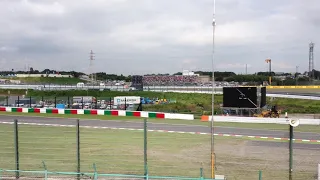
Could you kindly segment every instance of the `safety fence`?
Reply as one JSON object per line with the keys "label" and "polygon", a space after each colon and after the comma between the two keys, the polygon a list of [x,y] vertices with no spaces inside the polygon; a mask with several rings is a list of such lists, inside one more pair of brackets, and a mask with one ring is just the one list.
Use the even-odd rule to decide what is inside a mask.
{"label": "safety fence", "polygon": [[[199,139],[203,143],[209,142],[209,137],[201,139],[201,137],[191,136],[184,136],[172,134],[159,134],[148,132],[148,124],[146,119],[141,125],[141,129],[127,131],[115,128],[87,128],[80,126],[80,120],[66,120],[61,126],[39,125],[37,126],[28,124],[21,120],[21,123],[16,120],[0,124],[1,145],[0,148],[0,173],[2,178],[14,177],[33,178],[45,177],[66,179],[70,177],[84,178],[88,177],[113,179],[124,178],[130,179],[133,178],[140,179],[146,177],[150,179],[204,179],[210,176],[209,156],[202,152],[192,152],[192,148],[197,144]],[[68,172],[58,172],[62,169]],[[188,150],[185,152],[178,152],[182,150]]]}
{"label": "safety fence", "polygon": [[0,106],[13,107],[48,108],[85,109],[100,109],[131,110],[135,110],[141,105],[164,104],[168,104],[177,102],[173,99],[158,98],[150,97],[152,98],[147,97],[133,96],[105,97],[85,96],[67,96],[63,97],[49,96],[16,96],[10,95],[12,96],[0,96]]}
{"label": "safety fence", "polygon": [[[203,174],[202,169],[200,169],[198,178],[194,177],[194,178],[187,177],[169,176],[160,176],[138,175],[115,174],[107,174],[99,173],[95,164],[93,164],[94,173],[93,171],[92,173],[86,172],[82,173],[74,172],[53,172],[49,171],[46,167],[45,162],[41,162],[43,163],[43,170],[33,171],[10,170],[6,170],[0,169],[0,179],[2,178],[15,177],[15,178],[20,177],[20,173],[25,175],[23,179],[28,179],[28,177],[32,177],[38,179],[40,178],[46,180],[50,179],[51,180],[67,180],[76,179],[81,180],[90,179],[99,180],[108,179],[137,180],[141,179],[165,180],[163,179],[170,180],[225,180],[223,179],[218,177],[214,179],[210,178],[204,178],[202,172]],[[259,180],[262,180],[262,172],[260,176],[259,174]]]}
{"label": "safety fence", "polygon": [[[0,125],[0,168],[1,178],[8,179],[17,177],[33,179],[39,178],[58,179],[92,179],[96,178],[103,179],[205,179],[211,178],[211,158],[210,135],[196,134],[182,134],[164,130],[155,132],[153,125],[146,122],[137,122],[127,128],[122,128],[99,126],[98,121],[83,121],[68,119],[62,121],[48,120],[43,124],[32,125],[33,120],[8,120],[5,124],[2,118]],[[257,141],[250,141],[238,138],[226,137],[215,137],[215,174],[224,175],[229,180],[245,179],[247,180],[266,179],[279,180],[288,179],[288,160],[289,156],[287,142]],[[293,150],[293,180],[315,179],[317,172],[317,165],[320,157],[318,144],[302,144],[294,143]],[[264,174],[257,174],[261,170]]]}

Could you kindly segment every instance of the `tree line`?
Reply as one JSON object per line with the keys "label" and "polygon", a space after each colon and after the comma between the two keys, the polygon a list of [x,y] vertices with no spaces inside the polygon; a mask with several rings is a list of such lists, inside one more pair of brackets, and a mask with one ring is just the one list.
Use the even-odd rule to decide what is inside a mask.
{"label": "tree line", "polygon": [[[233,72],[221,72],[217,71],[214,73],[215,77],[215,81],[239,82],[241,83],[246,82],[254,84],[260,84],[266,81],[268,81],[270,74],[269,72],[257,72],[253,74],[247,74],[245,75],[241,74],[237,74]],[[274,85],[285,85],[306,84],[310,84],[310,81],[314,82],[320,79],[320,71],[313,70],[311,74],[315,76],[313,78],[309,78],[308,73],[304,72],[303,74],[299,73],[288,73],[276,74],[275,72],[271,72],[272,79]],[[12,71],[0,71],[0,75],[17,74],[54,74],[71,75],[76,78],[86,75],[86,74],[82,72],[72,71],[62,71],[47,69],[41,71],[31,68],[27,71],[16,71],[15,72],[13,68]],[[104,72],[96,72],[95,75],[97,80],[101,80],[103,81],[107,80],[112,81],[122,81],[131,82],[131,75],[127,76],[120,74],[121,75],[113,74],[108,74]],[[193,72],[202,76],[207,76],[212,77],[212,72],[202,71],[197,71]],[[145,74],[148,75],[157,75],[162,76],[171,75],[167,73],[165,74]],[[172,75],[182,75],[182,72],[177,72]],[[283,77],[281,79],[276,77]]]}

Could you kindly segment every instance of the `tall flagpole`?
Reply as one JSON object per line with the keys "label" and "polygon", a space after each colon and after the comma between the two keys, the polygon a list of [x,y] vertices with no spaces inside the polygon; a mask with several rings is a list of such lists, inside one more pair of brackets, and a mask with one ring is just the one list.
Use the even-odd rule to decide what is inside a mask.
{"label": "tall flagpole", "polygon": [[214,67],[214,52],[215,28],[216,23],[215,22],[215,0],[213,0],[213,23],[212,21],[213,30],[212,49],[212,106],[211,129],[211,178],[214,179],[215,179],[215,161],[214,144],[214,98],[215,84]]}

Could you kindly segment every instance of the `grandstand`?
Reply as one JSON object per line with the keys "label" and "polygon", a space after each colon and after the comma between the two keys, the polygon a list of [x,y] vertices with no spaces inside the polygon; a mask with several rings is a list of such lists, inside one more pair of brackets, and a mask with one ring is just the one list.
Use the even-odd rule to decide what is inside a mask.
{"label": "grandstand", "polygon": [[143,76],[143,84],[146,86],[158,86],[162,85],[169,86],[175,86],[194,85],[198,85],[200,82],[199,76],[197,75],[145,75],[147,76]]}

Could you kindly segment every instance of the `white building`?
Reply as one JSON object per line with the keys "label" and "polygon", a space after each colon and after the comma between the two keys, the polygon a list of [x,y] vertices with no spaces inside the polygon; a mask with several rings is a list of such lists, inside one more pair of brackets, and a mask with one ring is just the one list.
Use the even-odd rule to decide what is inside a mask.
{"label": "white building", "polygon": [[196,74],[192,71],[187,70],[183,70],[182,75],[185,76],[191,76],[195,75],[199,76],[199,74]]}

